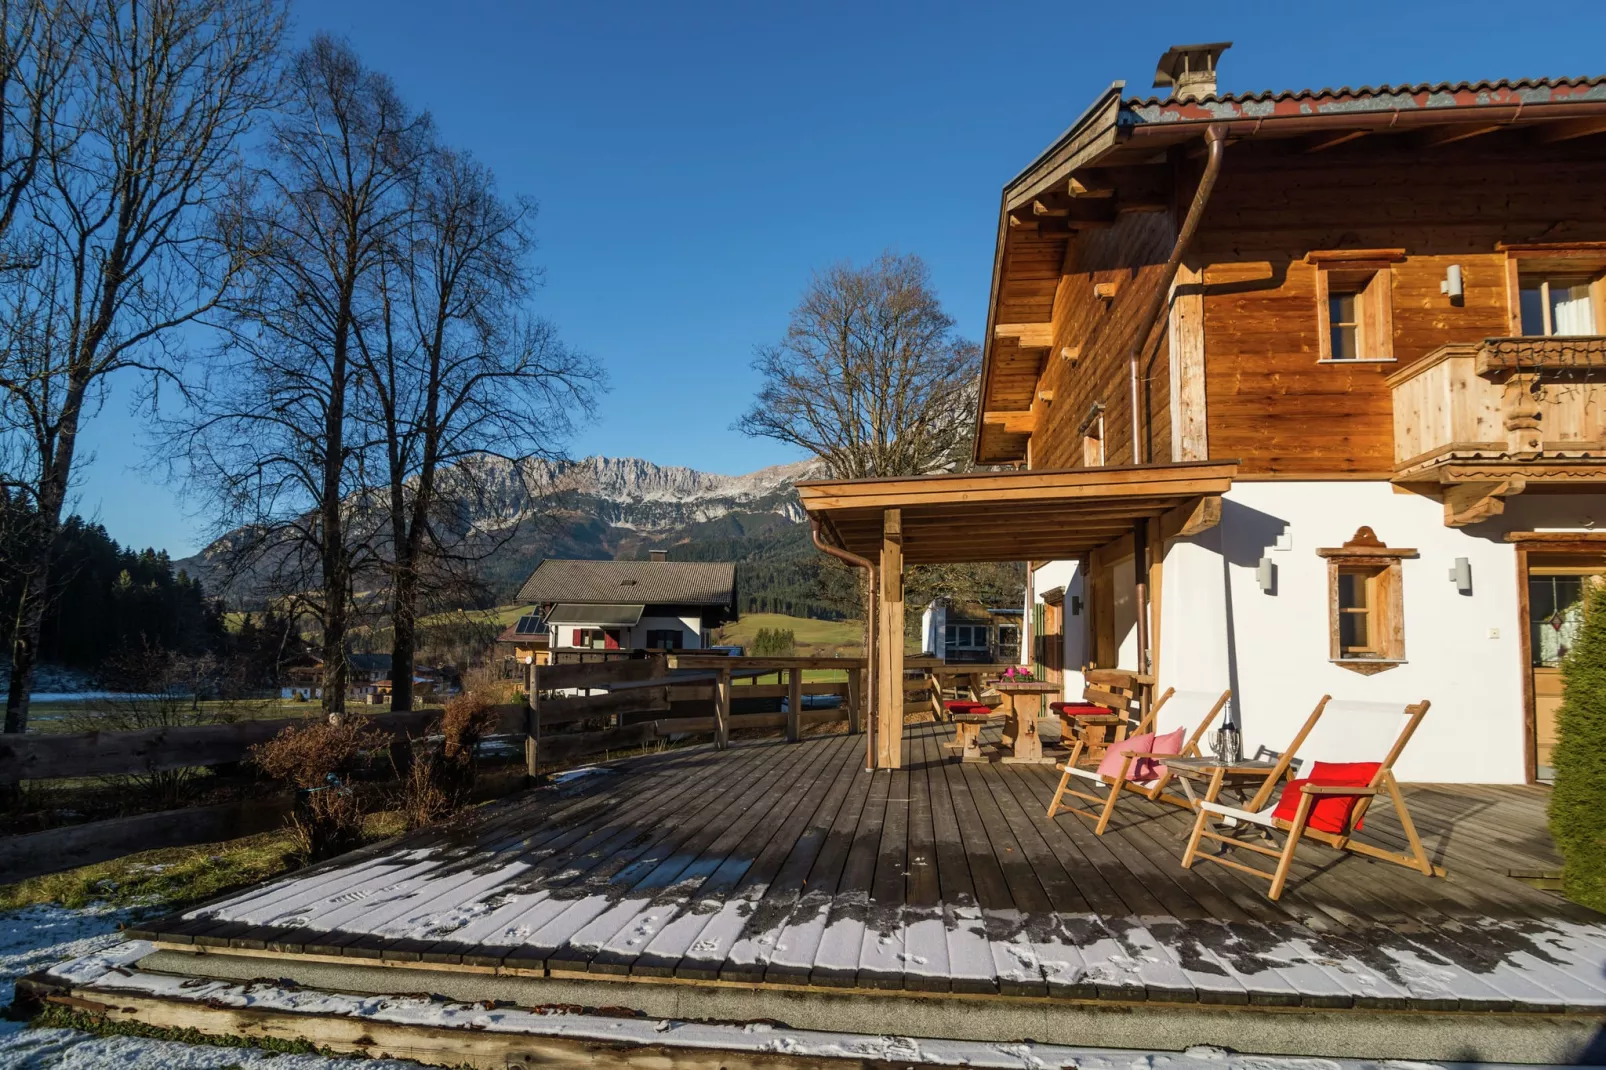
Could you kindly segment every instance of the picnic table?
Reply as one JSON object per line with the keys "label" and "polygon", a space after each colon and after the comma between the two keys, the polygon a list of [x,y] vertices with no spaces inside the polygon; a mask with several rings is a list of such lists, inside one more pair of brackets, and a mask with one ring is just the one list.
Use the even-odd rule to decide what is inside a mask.
{"label": "picnic table", "polygon": [[[1043,681],[1000,681],[993,683],[994,689],[1005,698],[1008,708],[1005,717],[1002,744],[1012,752],[1002,759],[1005,763],[1034,764],[1054,764],[1055,758],[1044,756],[1038,729],[1038,719],[1042,709],[1043,696],[1059,694],[1062,690],[1062,684]],[[1033,709],[1024,715],[1019,708],[1018,697],[1025,695],[1040,696]]]}

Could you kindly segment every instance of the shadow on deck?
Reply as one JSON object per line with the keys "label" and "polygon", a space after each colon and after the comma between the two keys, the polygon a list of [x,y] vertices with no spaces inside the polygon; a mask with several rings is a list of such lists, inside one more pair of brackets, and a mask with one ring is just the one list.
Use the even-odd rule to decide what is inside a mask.
{"label": "shadow on deck", "polygon": [[[146,935],[170,950],[210,948],[295,961],[367,960],[529,977],[623,978],[1130,1001],[1557,1013],[1606,1008],[1606,927],[1599,916],[1511,876],[1549,871],[1559,865],[1544,828],[1545,788],[1413,785],[1406,794],[1425,844],[1450,876],[1442,880],[1313,845],[1302,847],[1285,897],[1269,902],[1262,883],[1219,866],[1179,867],[1191,814],[1136,798],[1124,801],[1105,837],[1078,815],[1043,816],[1058,776],[1049,766],[956,763],[940,748],[949,730],[928,723],[906,729],[904,769],[872,774],[863,770],[863,737],[815,736],[798,743],[743,741],[724,753],[695,747],[556,782],[477,812],[473,819],[379,845],[154,925]],[[1392,846],[1403,839],[1391,813],[1373,811],[1364,836]]]}

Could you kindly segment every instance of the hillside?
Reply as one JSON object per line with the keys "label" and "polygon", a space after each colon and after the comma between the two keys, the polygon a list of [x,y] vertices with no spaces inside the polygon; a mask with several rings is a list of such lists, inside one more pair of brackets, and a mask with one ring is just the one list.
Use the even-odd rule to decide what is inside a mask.
{"label": "hillside", "polygon": [[[681,560],[732,560],[737,562],[742,611],[773,611],[808,617],[833,617],[839,614],[820,594],[820,558],[812,546],[793,484],[813,471],[811,462],[772,467],[730,477],[630,458],[593,457],[559,464],[533,458],[518,462],[485,461],[479,476],[492,488],[468,519],[501,543],[480,565],[481,592],[465,592],[464,605],[495,605],[508,602],[542,558],[641,559],[652,549],[665,549]],[[230,581],[220,568],[231,539],[227,535],[198,555],[176,564],[224,593],[234,608],[261,606],[270,593],[257,589],[252,575]]]}

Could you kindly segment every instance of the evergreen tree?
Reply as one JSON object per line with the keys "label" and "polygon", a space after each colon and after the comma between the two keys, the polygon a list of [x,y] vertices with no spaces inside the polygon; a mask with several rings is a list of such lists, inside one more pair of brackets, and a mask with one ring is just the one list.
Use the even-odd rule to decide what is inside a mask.
{"label": "evergreen tree", "polygon": [[1558,716],[1558,739],[1554,753],[1556,783],[1549,805],[1550,830],[1564,858],[1564,891],[1569,898],[1593,909],[1606,911],[1606,799],[1606,590],[1592,583],[1586,587],[1584,614],[1577,638],[1562,662],[1563,700]]}

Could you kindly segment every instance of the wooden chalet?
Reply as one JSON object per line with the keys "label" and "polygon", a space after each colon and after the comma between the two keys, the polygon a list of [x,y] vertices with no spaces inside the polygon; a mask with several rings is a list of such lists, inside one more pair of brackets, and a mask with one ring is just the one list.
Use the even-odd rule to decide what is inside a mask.
{"label": "wooden chalet", "polygon": [[[800,493],[827,546],[881,570],[884,613],[896,618],[900,562],[1030,559],[1034,638],[1069,699],[1082,691],[1081,667],[1137,669],[1165,685],[1234,692],[1232,715],[1250,746],[1278,745],[1320,693],[1365,700],[1432,696],[1435,706],[1398,770],[1406,779],[1519,783],[1548,776],[1561,657],[1577,625],[1581,585],[1606,567],[1606,430],[1606,77],[1215,94],[1219,44],[1172,49],[1157,75],[1170,97],[1130,97],[1117,82],[1002,191],[973,460],[996,471],[922,479],[803,484]],[[882,675],[897,676],[898,650],[883,646]]]}

